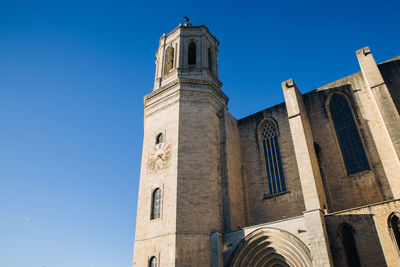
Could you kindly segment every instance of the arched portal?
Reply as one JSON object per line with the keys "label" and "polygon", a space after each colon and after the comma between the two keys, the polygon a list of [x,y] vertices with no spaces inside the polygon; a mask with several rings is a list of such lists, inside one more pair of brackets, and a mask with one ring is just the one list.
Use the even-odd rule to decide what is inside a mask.
{"label": "arched portal", "polygon": [[397,252],[400,254],[400,217],[398,213],[396,212],[395,212],[391,214],[388,219],[388,223],[390,234],[392,238],[392,240]]}
{"label": "arched portal", "polygon": [[310,252],[306,245],[298,238],[288,232],[274,228],[264,227],[259,229],[258,229],[248,235],[239,243],[234,252],[229,266],[234,267],[246,267],[250,266],[255,267],[312,267]]}

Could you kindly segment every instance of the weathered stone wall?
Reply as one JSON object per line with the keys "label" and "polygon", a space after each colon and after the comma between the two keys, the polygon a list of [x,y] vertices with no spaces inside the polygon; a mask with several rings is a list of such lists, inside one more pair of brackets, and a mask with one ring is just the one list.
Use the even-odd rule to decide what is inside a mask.
{"label": "weathered stone wall", "polygon": [[348,266],[348,264],[343,244],[339,235],[339,227],[344,223],[351,225],[355,231],[354,236],[359,257],[362,266],[400,266],[400,260],[399,255],[390,235],[388,225],[388,219],[391,213],[396,211],[400,212],[400,200],[395,200],[384,203],[380,203],[335,213],[330,214],[325,216],[332,254],[335,266]]}
{"label": "weathered stone wall", "polygon": [[[246,184],[248,203],[248,213],[250,225],[258,224],[295,216],[301,215],[305,209],[296,161],[293,151],[293,146],[286,109],[284,103],[278,105],[249,116],[238,121],[240,136],[243,169],[243,173]],[[257,128],[260,122],[266,118],[271,118],[276,121],[279,129],[279,142],[282,164],[286,186],[288,192],[283,194],[265,198],[268,186],[262,163],[264,159],[257,134]]]}
{"label": "weathered stone wall", "polygon": [[[141,240],[136,241],[134,246],[134,250],[133,267],[139,267],[148,266],[150,258],[153,256],[157,257],[157,261],[160,266],[175,266],[175,256],[176,238],[174,234],[153,237],[148,240],[139,241]],[[150,230],[155,228],[149,227]]]}
{"label": "weathered stone wall", "polygon": [[[303,114],[309,122],[311,132],[307,133],[318,149],[318,158],[311,157],[311,160],[318,161],[319,171],[313,171],[321,176],[328,205],[327,210],[331,212],[380,202],[392,199],[398,187],[400,175],[394,171],[390,161],[397,165],[398,159],[392,151],[397,150],[400,139],[397,131],[398,117],[397,110],[390,107],[390,103],[398,104],[400,86],[400,67],[395,59],[379,66],[384,80],[380,78],[380,73],[375,70],[373,58],[360,58],[360,50],[356,52],[364,72],[359,72],[324,86],[303,96],[304,106],[307,114]],[[296,163],[293,144],[288,125],[287,111],[284,106],[280,104],[257,113],[238,121],[240,134],[244,184],[243,188],[244,198],[249,203],[244,202],[245,214],[249,219],[249,225],[255,225],[301,214],[305,210],[303,193],[300,187],[300,179]],[[327,106],[329,99],[335,93],[345,95],[349,100],[357,127],[369,162],[370,169],[348,176],[341,154],[340,148]],[[260,198],[268,192],[263,165],[263,157],[257,134],[257,126],[265,118],[273,118],[279,124],[281,156],[288,192],[301,194],[299,198],[295,198],[288,193],[268,198]],[[314,241],[309,243],[313,256],[314,263],[323,264],[329,264],[328,256],[323,259],[318,257],[318,248],[323,246],[313,242],[326,240],[327,236],[323,222],[316,232],[312,230],[318,220],[307,217],[307,235]],[[379,80],[383,82],[371,87],[371,81]],[[315,211],[305,212],[306,217]],[[379,114],[371,114],[377,109]],[[317,212],[314,216],[323,216]],[[379,263],[379,256],[374,262]],[[364,57],[370,57],[367,52]]]}
{"label": "weathered stone wall", "polygon": [[[334,266],[341,267],[348,266],[345,250],[339,234],[340,226],[344,223],[351,225],[355,231],[354,234],[357,250],[360,260],[362,266],[400,266],[400,259],[398,250],[389,232],[388,221],[389,216],[394,212],[400,213],[400,199],[384,202],[333,213],[323,216],[325,223],[329,240]],[[284,230],[292,234],[298,238],[308,247],[312,247],[312,242],[321,242],[322,238],[316,238],[312,232],[312,226],[308,225],[306,216],[299,216],[264,224],[256,225],[230,232],[225,233],[223,237],[224,255],[224,266],[227,266],[239,243],[249,234],[258,229],[265,227],[269,227]],[[315,266],[330,266],[328,260],[325,264]],[[313,264],[316,260],[313,254]]]}
{"label": "weathered stone wall", "polygon": [[[147,266],[150,257],[157,256],[160,266],[208,266],[211,261],[211,231],[223,231],[223,209],[228,211],[223,202],[221,175],[221,140],[228,144],[227,151],[238,154],[238,134],[235,120],[230,117],[221,124],[220,111],[225,110],[228,99],[220,89],[222,84],[218,79],[217,62],[218,42],[205,26],[193,26],[186,24],[177,27],[174,31],[161,37],[159,48],[156,54],[156,72],[153,92],[144,97],[144,133],[135,243],[133,266]],[[236,210],[231,214],[236,226],[243,226],[243,200],[240,176],[240,157],[230,156],[225,163],[226,174],[232,175],[233,205]],[[150,220],[152,193],[157,187],[162,190],[162,202],[161,218]],[[188,44],[193,41],[196,43],[196,64],[188,65]],[[167,69],[166,50],[174,47],[174,58]],[[216,69],[210,73],[208,61],[208,50],[211,46],[212,50],[212,68]],[[164,141],[156,146],[156,136],[160,133],[164,134]],[[227,139],[220,131],[228,126],[230,132]]]}
{"label": "weathered stone wall", "polygon": [[[355,207],[381,201],[384,199],[383,192],[388,189],[388,185],[384,176],[372,137],[368,130],[368,126],[361,112],[360,102],[352,93],[364,85],[363,79],[361,73],[357,73],[318,89],[303,96],[315,142],[320,148],[321,162],[321,174],[326,186],[325,187],[326,196],[330,205],[329,209],[332,211]],[[335,131],[330,119],[327,108],[327,102],[330,95],[335,92],[345,94],[350,100],[353,112],[371,169],[370,170],[348,176],[346,172],[339,145],[335,135]]]}
{"label": "weathered stone wall", "polygon": [[[321,163],[321,173],[325,181],[327,198],[331,205],[330,210],[338,210],[355,207],[391,199],[392,197],[392,192],[388,182],[388,177],[382,165],[382,160],[377,150],[378,149],[376,141],[371,133],[371,127],[375,127],[374,121],[369,122],[370,103],[364,100],[366,97],[364,91],[368,89],[361,71],[354,74],[324,86],[303,96],[307,108],[315,142],[320,146],[322,158]],[[329,117],[327,110],[327,101],[330,95],[335,92],[345,94],[350,100],[354,115],[370,166],[370,170],[348,176],[346,173],[339,146],[336,140],[334,129]],[[386,79],[391,82],[396,79],[387,74]],[[375,94],[375,98],[380,97]],[[399,142],[395,139],[391,141]],[[358,193],[363,191],[363,195]]]}
{"label": "weathered stone wall", "polygon": [[[137,210],[137,220],[136,225],[133,266],[146,266],[148,261],[151,256],[156,256],[164,266],[174,266],[175,262],[175,257],[170,255],[175,255],[176,210],[176,179],[170,179],[177,176],[178,132],[178,117],[179,111],[177,90],[172,89],[150,94],[147,98],[144,122],[144,133],[142,157],[141,172]],[[156,136],[160,133],[164,133],[165,143],[171,145],[170,158],[165,166],[160,169],[150,167],[148,164],[154,160],[154,153]],[[150,220],[152,191],[158,187],[162,190],[162,210],[160,219]],[[165,102],[157,101],[158,97],[165,97],[169,95],[172,96]]]}
{"label": "weathered stone wall", "polygon": [[244,194],[241,170],[242,168],[241,156],[240,143],[240,136],[238,128],[236,119],[230,114],[226,111],[225,116],[226,142],[227,161],[228,187],[229,192],[231,229],[235,229],[240,228],[245,226],[245,213],[244,209],[246,198],[245,200],[246,195]]}
{"label": "weathered stone wall", "polygon": [[213,107],[208,103],[189,93],[185,93],[184,100],[180,103],[179,125],[179,142],[177,196],[177,254],[177,266],[204,266],[211,262],[211,248],[210,234],[212,230],[223,231],[223,226],[221,177],[219,170],[220,153],[219,148],[219,119],[217,115],[218,110]]}
{"label": "weathered stone wall", "polygon": [[[320,149],[320,169],[330,212],[364,205],[391,199],[392,193],[385,170],[382,166],[382,160],[377,150],[377,144],[371,133],[370,125],[367,119],[369,115],[370,103],[363,100],[367,86],[363,73],[359,72],[329,84],[302,96],[303,97],[314,140]],[[275,117],[267,114],[276,111],[283,103],[240,120],[239,125],[241,136],[242,157],[247,188],[249,195],[249,207],[250,224],[257,224],[267,220],[280,218],[278,214],[269,217],[260,211],[263,207],[260,197],[265,189],[266,183],[260,156],[260,149],[256,135],[257,124],[264,118],[269,116],[277,120],[280,128],[280,143],[284,139],[288,129],[284,129],[287,120],[286,109],[282,108],[283,112],[279,111]],[[334,92],[346,95],[350,101],[356,122],[370,166],[369,170],[347,176],[339,145],[336,139],[335,132],[328,113],[327,106],[328,99]],[[380,70],[396,105],[400,106],[400,65],[399,60],[395,59],[379,65]],[[294,165],[288,166],[284,166],[285,180],[298,175],[293,169]],[[396,147],[399,143],[400,139],[392,128],[391,140]],[[290,162],[294,159],[284,159],[285,150],[282,150],[282,162]],[[386,100],[381,98],[379,93],[375,93],[378,102]],[[386,113],[385,117],[388,121],[396,119]],[[290,143],[288,146],[280,145],[288,149],[294,149]],[[285,216],[295,216],[296,212],[290,212]],[[264,209],[265,213],[275,212],[272,208],[270,212]],[[291,152],[288,157],[295,157]],[[267,207],[269,201],[265,201]]]}
{"label": "weathered stone wall", "polygon": [[[218,79],[218,43],[205,26],[193,26],[186,24],[179,26],[171,33],[162,37],[157,55],[154,91],[145,97],[143,149],[133,266],[146,266],[151,256],[156,256],[161,266],[211,266],[220,266],[224,259],[225,265],[238,242],[251,232],[262,227],[277,228],[288,232],[302,240],[315,266],[332,266],[330,250],[336,266],[346,266],[345,255],[336,230],[343,222],[349,223],[356,231],[356,239],[362,266],[400,266],[399,258],[387,229],[387,218],[391,212],[400,210],[400,202],[392,200],[400,197],[400,118],[400,56],[377,66],[368,47],[356,51],[361,71],[301,96],[291,79],[283,84],[286,101],[237,121],[227,110],[228,97],[220,90],[222,84]],[[347,174],[326,102],[334,93],[345,95],[350,101],[356,123],[371,169],[351,175]],[[272,119],[278,124],[281,162],[287,191],[269,196],[263,152],[257,128],[264,119]],[[161,218],[150,220],[152,191],[157,188],[163,190]],[[188,43],[196,41],[196,65],[188,65]],[[165,51],[172,45],[174,51],[172,69],[165,69]],[[163,146],[154,144],[159,132],[164,134]],[[212,48],[211,72],[209,68],[208,48]],[[162,156],[156,154],[161,146],[164,150]],[[324,212],[335,212],[324,217]],[[327,241],[329,235],[331,249]]]}
{"label": "weathered stone wall", "polygon": [[[211,245],[210,234],[212,230],[223,231],[223,198],[221,185],[220,120],[218,113],[226,105],[226,98],[220,98],[223,94],[210,87],[194,87],[190,84],[183,83],[178,86],[154,92],[146,97],[145,116],[145,129],[140,186],[138,205],[138,212],[135,245],[134,266],[144,266],[151,256],[157,256],[164,266],[204,266],[211,261]],[[170,147],[170,153],[165,161],[158,160],[159,165],[151,166],[151,162],[158,159],[154,152],[156,135],[163,133],[165,138],[164,142],[166,146]],[[158,187],[162,189],[162,213],[160,219],[150,220],[151,198],[153,190]],[[244,214],[237,209],[236,222],[242,220]],[[229,128],[235,129],[235,120],[229,119]],[[236,170],[236,180],[240,179],[240,166]],[[239,193],[240,201],[244,198]],[[238,147],[232,146],[233,151]],[[227,139],[232,140],[235,135]],[[237,186],[233,181],[232,186]],[[233,173],[236,167],[232,167]],[[233,160],[232,164],[238,163]]]}

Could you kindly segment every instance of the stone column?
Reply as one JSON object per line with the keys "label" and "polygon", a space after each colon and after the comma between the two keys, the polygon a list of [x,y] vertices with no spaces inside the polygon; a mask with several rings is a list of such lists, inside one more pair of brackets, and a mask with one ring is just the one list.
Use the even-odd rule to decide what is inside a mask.
{"label": "stone column", "polygon": [[324,218],[322,211],[327,206],[325,193],[314,148],[314,143],[310,126],[306,110],[304,104],[302,96],[292,79],[290,79],[282,83],[282,86],[286,104],[289,122],[299,174],[306,210],[303,215],[306,220],[307,233],[309,240],[308,246],[310,249],[312,258],[313,266],[333,266]]}
{"label": "stone column", "polygon": [[372,135],[378,153],[382,163],[382,166],[389,184],[391,188],[392,194],[395,199],[400,198],[400,163],[399,159],[400,151],[400,118],[386,85],[373,57],[369,47],[366,47],[355,52],[357,56],[365,82],[367,86],[362,91],[359,95],[364,117],[368,122],[368,126]]}

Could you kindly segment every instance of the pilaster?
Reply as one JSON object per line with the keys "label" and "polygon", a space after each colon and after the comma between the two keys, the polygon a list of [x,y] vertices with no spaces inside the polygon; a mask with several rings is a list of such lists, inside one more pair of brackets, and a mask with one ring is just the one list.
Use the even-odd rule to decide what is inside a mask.
{"label": "pilaster", "polygon": [[311,254],[312,262],[314,267],[319,267],[334,266],[330,250],[331,252],[326,227],[324,216],[320,210],[312,210],[304,212],[304,217],[306,221],[306,225],[307,233],[309,241],[308,246],[310,250]]}
{"label": "pilaster", "polygon": [[314,148],[314,142],[307,114],[301,93],[292,79],[290,79],[282,83],[282,86],[286,104],[289,122],[300,179],[306,211],[303,213],[306,220],[307,233],[310,241],[308,245],[310,249],[312,258],[313,266],[333,266],[325,223],[321,210],[327,208],[325,193]]}
{"label": "pilaster", "polygon": [[303,99],[297,87],[291,78],[290,79],[282,83],[282,86],[286,104],[289,122],[294,148],[301,184],[306,210],[323,209],[327,207],[325,193],[314,148],[314,143],[306,111],[304,106]]}
{"label": "pilaster", "polygon": [[386,85],[368,46],[364,48],[356,51],[357,58],[359,62],[364,79],[367,86],[361,89],[360,100],[365,118],[368,122],[368,126],[376,146],[377,151],[382,163],[382,166],[389,184],[391,188],[392,194],[395,199],[400,197],[400,163],[399,159],[400,149],[399,145],[400,139],[400,118]]}

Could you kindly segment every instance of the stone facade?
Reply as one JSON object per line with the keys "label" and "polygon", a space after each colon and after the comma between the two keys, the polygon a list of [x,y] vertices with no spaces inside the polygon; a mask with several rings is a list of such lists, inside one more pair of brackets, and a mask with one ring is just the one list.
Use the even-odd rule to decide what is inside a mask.
{"label": "stone facade", "polygon": [[[281,83],[285,102],[237,120],[227,110],[228,97],[221,91],[218,69],[218,41],[204,25],[196,26],[187,23],[162,36],[156,56],[156,74],[153,92],[144,97],[144,134],[133,266],[150,266],[150,261],[160,266],[400,266],[400,219],[400,160],[400,56],[377,65],[369,48],[360,49],[356,53],[361,71],[302,95],[292,79]],[[155,189],[161,190],[161,199],[155,199]]]}

